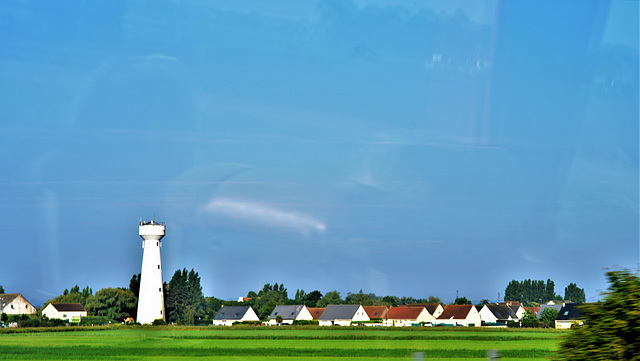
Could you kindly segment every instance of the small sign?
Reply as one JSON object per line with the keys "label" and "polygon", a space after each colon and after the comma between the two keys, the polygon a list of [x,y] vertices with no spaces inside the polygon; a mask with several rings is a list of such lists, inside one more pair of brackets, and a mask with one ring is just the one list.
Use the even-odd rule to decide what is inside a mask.
{"label": "small sign", "polygon": [[81,316],[77,315],[78,316],[71,316],[70,321],[70,322],[75,323],[80,323],[81,321]]}

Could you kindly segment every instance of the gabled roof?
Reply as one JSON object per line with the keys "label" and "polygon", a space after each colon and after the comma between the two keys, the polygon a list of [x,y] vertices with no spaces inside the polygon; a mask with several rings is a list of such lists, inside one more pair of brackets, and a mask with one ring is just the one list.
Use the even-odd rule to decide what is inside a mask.
{"label": "gabled roof", "polygon": [[345,305],[328,305],[322,314],[319,318],[319,320],[349,320],[353,319],[356,313],[361,306],[362,305],[358,305],[349,304]]}
{"label": "gabled roof", "polygon": [[422,312],[425,311],[425,307],[395,307],[390,309],[387,313],[387,319],[393,319],[410,320],[417,319]]}
{"label": "gabled roof", "polygon": [[86,312],[86,310],[81,304],[77,303],[51,303],[51,306],[54,307],[57,311],[62,312]]}
{"label": "gabled roof", "polygon": [[483,307],[487,307],[490,312],[499,320],[507,320],[510,316],[513,320],[517,318],[516,312],[511,307],[504,304],[488,304]]}
{"label": "gabled roof", "polygon": [[440,303],[417,303],[413,304],[407,304],[400,307],[422,307],[426,308],[428,312],[432,315],[435,313],[438,308],[438,307],[442,307]]}
{"label": "gabled roof", "polygon": [[577,320],[582,318],[582,313],[579,307],[582,304],[566,303],[561,309],[558,314],[556,320]]}
{"label": "gabled roof", "polygon": [[11,303],[14,299],[20,296],[21,298],[21,294],[17,293],[10,293],[6,294],[0,294],[0,299],[1,297],[3,301],[2,302],[6,304],[7,304]]}
{"label": "gabled roof", "polygon": [[247,305],[245,306],[223,306],[214,317],[214,320],[241,320],[247,312],[252,306]]}
{"label": "gabled roof", "polygon": [[473,305],[447,305],[444,309],[443,313],[436,319],[466,319]]}
{"label": "gabled roof", "polygon": [[314,320],[318,320],[320,316],[321,316],[325,309],[326,308],[308,308],[308,309],[312,316]]}
{"label": "gabled roof", "polygon": [[284,320],[295,320],[299,314],[305,306],[303,305],[277,305],[270,315],[268,319],[276,319],[277,316],[281,316]]}
{"label": "gabled roof", "polygon": [[369,318],[383,318],[386,316],[389,309],[387,306],[363,306],[363,307]]}

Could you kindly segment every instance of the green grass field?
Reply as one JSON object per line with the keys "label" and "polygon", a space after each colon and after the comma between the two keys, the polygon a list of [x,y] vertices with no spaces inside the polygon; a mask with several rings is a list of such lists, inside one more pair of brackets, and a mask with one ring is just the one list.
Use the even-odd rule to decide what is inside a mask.
{"label": "green grass field", "polygon": [[316,361],[335,360],[412,360],[413,352],[424,352],[425,360],[438,359],[457,360],[486,359],[487,350],[496,349],[500,351],[503,360],[546,360],[558,346],[558,338],[563,332],[548,330],[407,328],[402,329],[337,327],[324,328],[314,327],[240,327],[222,328],[205,327],[197,328],[167,327],[161,328],[139,327],[86,328],[82,329],[68,327],[48,332],[0,333],[0,360],[101,360],[105,359],[128,360],[249,360],[292,361],[312,359]]}

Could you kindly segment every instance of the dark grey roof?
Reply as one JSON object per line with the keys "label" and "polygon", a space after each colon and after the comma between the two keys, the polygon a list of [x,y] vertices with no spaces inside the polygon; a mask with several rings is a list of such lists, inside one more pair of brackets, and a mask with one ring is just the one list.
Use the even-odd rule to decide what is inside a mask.
{"label": "dark grey roof", "polygon": [[214,320],[241,320],[251,307],[247,305],[245,306],[223,306],[214,317]]}
{"label": "dark grey roof", "polygon": [[486,306],[498,320],[508,320],[510,316],[513,320],[517,318],[516,312],[509,306],[502,304],[488,304],[484,306]]}
{"label": "dark grey roof", "polygon": [[327,305],[323,313],[319,318],[320,321],[325,320],[349,320],[353,319],[356,313],[361,306],[349,304],[350,305]]}
{"label": "dark grey roof", "polygon": [[280,316],[285,320],[295,320],[303,308],[303,305],[277,305],[270,315],[268,319],[274,319],[278,316]]}
{"label": "dark grey roof", "polygon": [[78,303],[51,303],[51,304],[57,311],[62,312],[86,312],[85,308],[80,304]]}
{"label": "dark grey roof", "polygon": [[558,314],[556,320],[576,320],[582,318],[582,313],[579,307],[582,304],[566,303],[561,309]]}

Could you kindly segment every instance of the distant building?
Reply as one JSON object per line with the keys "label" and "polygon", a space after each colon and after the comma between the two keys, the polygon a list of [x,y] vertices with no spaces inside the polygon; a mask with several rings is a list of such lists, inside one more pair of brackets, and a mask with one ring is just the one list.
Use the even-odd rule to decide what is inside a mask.
{"label": "distant building", "polygon": [[352,322],[369,321],[370,319],[362,306],[360,305],[346,304],[348,305],[328,305],[318,320],[320,326],[329,326],[333,325],[350,326]]}
{"label": "distant building", "polygon": [[508,321],[519,321],[519,318],[513,308],[505,304],[487,304],[482,307],[479,313],[481,319],[482,325],[501,325],[506,327]]}
{"label": "distant building", "polygon": [[583,326],[584,322],[582,313],[580,309],[581,304],[565,303],[563,307],[561,308],[555,321],[555,328],[562,329],[570,328],[574,325],[579,326]]}
{"label": "distant building", "polygon": [[223,306],[214,317],[213,322],[213,326],[232,326],[234,322],[257,321],[261,321],[251,306]]}
{"label": "distant building", "polygon": [[51,303],[45,307],[42,312],[42,315],[50,319],[60,319],[70,321],[70,320],[87,316],[87,311],[81,304],[77,303]]}
{"label": "distant building", "polygon": [[10,293],[8,294],[0,294],[0,313],[5,313],[9,315],[14,315],[27,314],[32,315],[36,314],[36,308],[19,293]]}
{"label": "distant building", "polygon": [[293,324],[297,320],[313,320],[313,318],[307,307],[303,305],[277,305],[270,315],[269,318],[269,324],[274,325],[278,323],[276,319],[279,315],[282,319],[282,323],[287,324]]}
{"label": "distant building", "polygon": [[382,322],[384,326],[390,326],[401,327],[419,325],[422,323],[434,324],[435,319],[428,311],[425,307],[392,307],[387,313],[386,319]]}
{"label": "distant building", "polygon": [[443,313],[436,319],[436,324],[450,325],[455,326],[461,326],[476,327],[481,325],[481,319],[478,311],[474,305],[447,305],[444,309]]}

